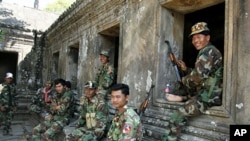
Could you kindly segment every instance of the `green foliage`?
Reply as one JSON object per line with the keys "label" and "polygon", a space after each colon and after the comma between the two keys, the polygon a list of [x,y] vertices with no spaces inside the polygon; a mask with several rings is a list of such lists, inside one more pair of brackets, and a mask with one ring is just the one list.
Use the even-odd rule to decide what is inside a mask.
{"label": "green foliage", "polygon": [[0,41],[3,40],[4,36],[6,33],[6,32],[1,29],[0,30]]}
{"label": "green foliage", "polygon": [[45,11],[51,12],[53,13],[60,14],[68,8],[75,0],[56,0],[54,3],[48,4],[46,8],[45,7]]}

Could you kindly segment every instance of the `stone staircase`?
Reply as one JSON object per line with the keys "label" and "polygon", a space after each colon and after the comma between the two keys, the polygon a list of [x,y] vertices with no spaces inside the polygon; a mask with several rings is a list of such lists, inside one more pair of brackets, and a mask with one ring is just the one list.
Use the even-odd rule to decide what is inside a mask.
{"label": "stone staircase", "polygon": [[[181,135],[178,140],[179,141],[229,141],[229,123],[228,123],[226,118],[222,117],[217,117],[210,115],[199,115],[201,116],[189,118],[188,122],[187,123],[182,129]],[[146,110],[142,118],[143,128],[144,136],[143,141],[161,141],[166,128],[168,128],[169,122],[170,117],[172,113],[176,111],[179,107],[183,105],[183,103],[174,103],[173,105],[169,104],[167,108],[163,106],[159,105],[156,108],[155,104],[154,106],[150,105]]]}

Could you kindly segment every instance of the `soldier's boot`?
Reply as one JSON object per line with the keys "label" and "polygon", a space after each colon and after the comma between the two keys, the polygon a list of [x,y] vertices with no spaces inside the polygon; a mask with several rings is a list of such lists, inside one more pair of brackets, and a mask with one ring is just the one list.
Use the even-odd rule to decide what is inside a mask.
{"label": "soldier's boot", "polygon": [[3,134],[4,136],[9,135],[9,131],[8,127],[4,127],[3,130]]}

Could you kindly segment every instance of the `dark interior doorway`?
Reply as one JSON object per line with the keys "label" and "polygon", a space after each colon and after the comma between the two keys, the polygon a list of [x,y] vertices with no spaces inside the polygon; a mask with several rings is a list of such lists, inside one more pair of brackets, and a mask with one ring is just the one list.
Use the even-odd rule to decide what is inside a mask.
{"label": "dark interior doorway", "polygon": [[113,65],[115,70],[115,83],[117,82],[117,78],[119,61],[119,40],[120,26],[121,25],[117,24],[100,32],[102,43],[103,48],[108,48],[110,50],[110,54],[111,56],[110,61]]}
{"label": "dark interior doorway", "polygon": [[224,32],[225,26],[224,28],[225,16],[225,2],[222,3],[214,6],[213,6],[185,15],[184,34],[184,42],[183,47],[184,45],[183,52],[183,59],[187,66],[193,68],[198,52],[193,46],[191,42],[191,39],[189,38],[188,37],[190,33],[192,25],[196,24],[195,23],[203,21],[207,23],[210,30],[211,36],[211,40],[210,38],[211,43],[217,47],[221,52],[223,57],[224,53]]}
{"label": "dark interior doorway", "polygon": [[77,83],[78,69],[78,61],[79,57],[78,59],[79,53],[79,43],[77,43],[69,47],[69,52],[67,58],[68,56],[68,65],[67,63],[68,67],[67,68],[68,70],[66,78],[68,80],[71,82],[71,89],[75,89],[76,91],[77,87]]}
{"label": "dark interior doorway", "polygon": [[5,78],[5,73],[8,72],[9,72],[13,73],[14,77],[13,82],[16,83],[16,79],[14,78],[17,78],[16,75],[17,68],[18,54],[17,52],[0,52],[0,81],[2,84],[3,80],[4,76]]}

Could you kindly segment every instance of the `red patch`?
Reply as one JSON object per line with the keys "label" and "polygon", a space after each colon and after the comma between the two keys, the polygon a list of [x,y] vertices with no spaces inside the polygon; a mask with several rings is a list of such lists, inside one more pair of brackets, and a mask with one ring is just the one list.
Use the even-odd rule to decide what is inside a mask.
{"label": "red patch", "polygon": [[126,124],[125,126],[124,124],[123,133],[128,134],[129,134],[132,129],[132,127],[130,125]]}

